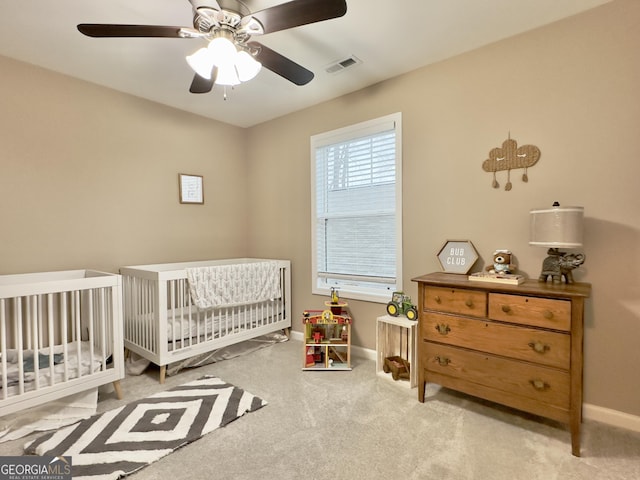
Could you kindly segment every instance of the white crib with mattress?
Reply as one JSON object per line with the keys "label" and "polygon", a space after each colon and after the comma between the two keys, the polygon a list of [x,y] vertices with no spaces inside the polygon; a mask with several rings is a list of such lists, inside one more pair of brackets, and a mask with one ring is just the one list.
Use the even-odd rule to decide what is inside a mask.
{"label": "white crib with mattress", "polygon": [[122,327],[122,288],[120,275],[88,270],[74,270],[0,276],[0,416],[2,416],[109,383],[113,383],[117,396],[121,398],[119,382],[124,376],[124,365]]}
{"label": "white crib with mattress", "polygon": [[[291,324],[291,285],[290,260],[240,258],[231,259],[122,267],[124,310],[124,344],[126,349],[139,355],[160,367],[160,382],[164,383],[167,365],[269,333],[284,330],[288,335]],[[195,285],[194,272],[209,274],[214,281],[206,285]],[[271,278],[255,278],[257,271],[272,271]],[[245,272],[244,278],[231,277],[235,272]],[[264,286],[278,293],[268,293]],[[224,276],[215,281],[218,274]]]}

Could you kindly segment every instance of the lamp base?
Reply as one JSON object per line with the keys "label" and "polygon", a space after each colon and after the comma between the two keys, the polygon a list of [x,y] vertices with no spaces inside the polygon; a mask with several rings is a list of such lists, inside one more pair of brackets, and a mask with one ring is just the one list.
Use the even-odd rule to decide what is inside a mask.
{"label": "lamp base", "polygon": [[562,283],[563,279],[565,283],[569,284],[574,283],[572,272],[573,270],[583,264],[586,258],[584,254],[576,254],[560,251],[556,248],[549,248],[547,252],[548,257],[543,261],[542,270],[538,280],[541,282],[547,282],[550,276],[553,283]]}

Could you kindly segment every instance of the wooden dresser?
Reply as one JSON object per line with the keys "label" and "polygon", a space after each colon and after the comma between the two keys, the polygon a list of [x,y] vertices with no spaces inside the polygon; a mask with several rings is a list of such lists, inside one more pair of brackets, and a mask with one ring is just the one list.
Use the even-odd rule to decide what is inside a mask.
{"label": "wooden dresser", "polygon": [[467,276],[444,273],[432,273],[412,279],[419,284],[418,366],[418,394],[420,403],[425,401],[425,383],[430,382],[511,407],[568,424],[570,429],[573,455],[580,456],[580,431],[582,412],[583,322],[584,301],[590,295],[591,285],[586,283],[562,284],[542,283],[531,279],[518,286],[467,280]]}

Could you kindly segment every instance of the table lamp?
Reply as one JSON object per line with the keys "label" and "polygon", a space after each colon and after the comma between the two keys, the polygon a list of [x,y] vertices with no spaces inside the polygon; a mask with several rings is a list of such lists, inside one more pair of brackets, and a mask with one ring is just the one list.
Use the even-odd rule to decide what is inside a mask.
{"label": "table lamp", "polygon": [[559,251],[559,248],[577,248],[582,247],[583,219],[584,213],[583,207],[561,207],[558,202],[554,202],[553,207],[546,209],[535,209],[530,211],[530,245],[548,247],[547,256],[543,263],[539,281],[545,282],[550,278],[554,282],[573,283],[572,271],[584,263],[585,255]]}

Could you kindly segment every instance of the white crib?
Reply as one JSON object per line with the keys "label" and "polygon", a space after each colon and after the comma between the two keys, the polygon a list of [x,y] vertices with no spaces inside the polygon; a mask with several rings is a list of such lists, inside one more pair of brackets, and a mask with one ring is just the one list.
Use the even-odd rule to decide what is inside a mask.
{"label": "white crib", "polygon": [[[164,383],[167,365],[265,334],[282,330],[288,334],[291,326],[291,288],[290,261],[246,258],[121,267],[120,272],[123,278],[124,318],[124,344],[126,349],[139,355],[160,367],[160,382]],[[276,262],[279,272],[280,294],[278,298],[205,308],[197,308],[190,294],[186,269],[193,268],[256,263],[257,262]]]}
{"label": "white crib", "polygon": [[124,365],[122,329],[122,288],[120,275],[88,270],[74,270],[0,276],[0,417],[108,383],[113,383],[119,399],[122,395],[118,381],[124,377]]}

